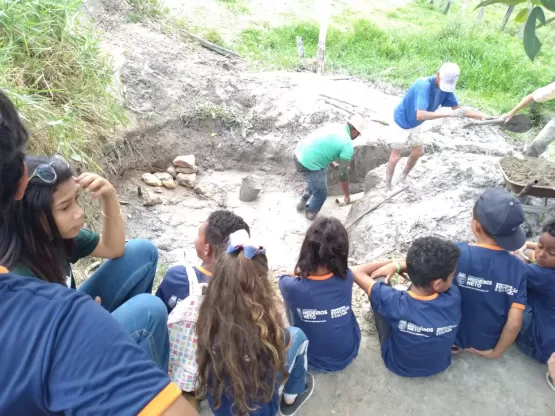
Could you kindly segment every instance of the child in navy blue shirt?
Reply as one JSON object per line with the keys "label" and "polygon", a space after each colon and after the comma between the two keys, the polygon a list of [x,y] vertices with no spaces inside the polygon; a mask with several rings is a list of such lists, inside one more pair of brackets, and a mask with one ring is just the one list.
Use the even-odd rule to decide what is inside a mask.
{"label": "child in navy blue shirt", "polygon": [[[199,283],[207,283],[212,276],[214,262],[219,255],[224,252],[227,246],[230,234],[236,231],[244,229],[250,234],[250,229],[243,219],[230,211],[224,210],[219,210],[210,214],[209,219],[200,225],[198,234],[195,240],[195,248],[198,256],[202,262],[200,266],[194,267]],[[169,269],[155,295],[163,300],[169,313],[173,310],[178,303],[189,296],[189,284],[186,267],[182,265],[178,265]]]}
{"label": "child in navy blue shirt", "polygon": [[455,281],[461,292],[462,300],[462,318],[455,344],[457,348],[467,349],[474,353],[489,358],[499,358],[515,340],[521,328],[526,301],[526,265],[509,252],[521,248],[526,240],[521,225],[524,221],[524,214],[519,200],[504,190],[496,189],[488,189],[480,196],[473,209],[472,231],[476,237],[476,244],[458,243],[461,253]]}
{"label": "child in navy blue shirt", "polygon": [[[388,369],[400,376],[413,377],[431,376],[447,369],[451,363],[451,349],[461,317],[460,305],[461,301],[459,289],[452,283],[459,256],[459,249],[453,244],[434,237],[426,237],[415,240],[409,249],[406,261],[373,263],[353,268],[355,282],[369,295],[380,340],[383,360]],[[387,284],[391,276],[403,272],[407,272],[413,284],[408,291],[396,290]],[[374,281],[381,276],[386,276],[385,281]]]}
{"label": "child in navy blue shirt", "polygon": [[353,276],[347,265],[349,248],[347,231],[340,221],[334,218],[320,218],[313,223],[306,233],[295,270],[295,276],[285,275],[280,277],[279,286],[287,307],[290,324],[302,329],[309,340],[308,362],[312,371],[333,372],[342,370],[352,362],[358,354],[361,336],[359,325],[352,310],[352,298]]}
{"label": "child in navy blue shirt", "polygon": [[555,226],[555,217],[544,224],[538,243],[527,243],[526,247],[533,250],[528,252],[526,256],[528,265],[526,270],[527,284],[527,303],[522,328],[517,339],[518,346],[525,354],[545,364],[555,351]]}

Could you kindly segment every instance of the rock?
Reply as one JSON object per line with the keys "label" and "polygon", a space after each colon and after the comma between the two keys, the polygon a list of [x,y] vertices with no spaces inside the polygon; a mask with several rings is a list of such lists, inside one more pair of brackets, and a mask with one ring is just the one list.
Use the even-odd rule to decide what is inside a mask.
{"label": "rock", "polygon": [[169,168],[168,166],[167,173],[168,173],[173,177],[171,178],[176,179],[177,176],[177,172],[175,167],[174,166],[170,166]]}
{"label": "rock", "polygon": [[195,168],[196,166],[196,159],[194,155],[186,155],[182,156],[179,156],[174,159],[173,164],[175,167],[186,168]]}
{"label": "rock", "polygon": [[196,173],[189,174],[179,173],[177,176],[177,181],[179,185],[193,189],[196,185]]}
{"label": "rock", "polygon": [[146,191],[143,195],[143,206],[153,206],[158,204],[162,204],[163,202],[162,198],[160,196],[148,191]]}
{"label": "rock", "polygon": [[160,187],[162,186],[162,182],[153,174],[149,173],[144,173],[142,176],[142,180],[148,185],[156,187]]}
{"label": "rock", "polygon": [[156,172],[154,175],[163,182],[163,181],[168,180],[173,180],[173,178],[169,173],[165,172]]}
{"label": "rock", "polygon": [[198,171],[198,167],[190,168],[184,168],[178,167],[174,170],[178,173],[188,174],[197,173]]}
{"label": "rock", "polygon": [[172,176],[172,175],[166,172],[158,172],[154,175],[161,181],[162,185],[163,186],[168,189],[175,189],[176,185]]}
{"label": "rock", "polygon": [[202,183],[195,186],[194,190],[197,194],[210,198],[216,194],[217,193],[217,189],[214,185],[210,184],[202,184]]}

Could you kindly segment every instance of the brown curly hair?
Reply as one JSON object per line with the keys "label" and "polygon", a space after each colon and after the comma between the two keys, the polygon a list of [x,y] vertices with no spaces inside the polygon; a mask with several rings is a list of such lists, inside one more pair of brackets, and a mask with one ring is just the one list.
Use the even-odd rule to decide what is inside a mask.
{"label": "brown curly hair", "polygon": [[267,257],[263,254],[258,254],[251,260],[245,257],[242,250],[236,253],[220,256],[215,264],[213,275],[200,309],[196,330],[198,338],[197,360],[198,366],[197,378],[200,386],[197,395],[212,394],[215,408],[220,408],[223,393],[234,401],[233,409],[236,416],[245,416],[272,400],[275,390],[278,374],[282,373],[285,379],[288,375],[285,369],[286,351],[282,316],[278,309],[278,300],[269,278]]}

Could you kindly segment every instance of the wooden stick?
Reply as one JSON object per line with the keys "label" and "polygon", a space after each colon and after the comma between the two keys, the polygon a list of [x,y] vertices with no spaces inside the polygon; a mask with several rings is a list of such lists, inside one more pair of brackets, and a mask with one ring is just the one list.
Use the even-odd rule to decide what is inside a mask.
{"label": "wooden stick", "polygon": [[[320,94],[324,100],[326,102],[331,105],[344,111],[352,115],[359,114],[358,112],[350,110],[336,103],[335,103],[327,98],[325,98],[326,96],[322,94]],[[371,121],[379,123],[388,127],[389,123],[383,120],[377,119],[371,117],[367,118]],[[337,101],[343,102],[347,104],[351,104],[338,99]],[[365,109],[364,107],[361,108]]]}
{"label": "wooden stick", "polygon": [[534,180],[532,181],[531,181],[525,186],[523,188],[516,196],[517,198],[523,196],[527,195],[534,186],[538,184],[538,180]]}
{"label": "wooden stick", "polygon": [[[361,193],[352,194],[350,197],[350,204],[351,204],[353,204],[361,200],[364,196],[364,192],[359,192]],[[349,205],[349,204],[346,204],[343,198],[339,199],[340,198],[336,198],[334,202],[340,206],[344,206]]]}
{"label": "wooden stick", "polygon": [[357,113],[348,109],[325,98],[324,97],[324,101],[325,101],[329,104],[346,112],[352,115],[358,114]]}
{"label": "wooden stick", "polygon": [[301,59],[305,57],[304,43],[301,36],[296,36],[296,42],[297,50],[298,54]]}
{"label": "wooden stick", "polygon": [[351,222],[345,227],[349,233],[351,229],[363,218],[367,215],[374,211],[381,206],[386,202],[399,194],[409,188],[409,186],[406,186],[383,199],[382,201],[374,205],[360,214]]}
{"label": "wooden stick", "polygon": [[321,10],[320,27],[318,45],[317,58],[316,71],[318,75],[323,75],[325,66],[325,57],[326,41],[329,19],[331,12],[331,0],[325,0]]}
{"label": "wooden stick", "polygon": [[225,48],[208,41],[193,34],[189,32],[185,33],[192,39],[198,42],[202,46],[214,52],[227,57],[232,56],[232,57],[241,58],[237,53]]}

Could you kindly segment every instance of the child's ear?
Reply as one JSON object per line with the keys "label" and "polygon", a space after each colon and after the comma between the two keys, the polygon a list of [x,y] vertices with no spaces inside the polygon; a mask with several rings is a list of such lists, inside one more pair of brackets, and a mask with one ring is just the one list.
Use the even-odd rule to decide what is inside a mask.
{"label": "child's ear", "polygon": [[441,279],[436,279],[431,282],[431,288],[433,289],[434,293],[440,293],[444,290],[442,290],[444,281]]}
{"label": "child's ear", "polygon": [[204,247],[204,253],[206,257],[212,257],[214,252],[213,247],[209,244],[205,244]]}

